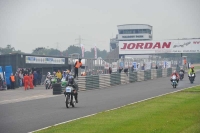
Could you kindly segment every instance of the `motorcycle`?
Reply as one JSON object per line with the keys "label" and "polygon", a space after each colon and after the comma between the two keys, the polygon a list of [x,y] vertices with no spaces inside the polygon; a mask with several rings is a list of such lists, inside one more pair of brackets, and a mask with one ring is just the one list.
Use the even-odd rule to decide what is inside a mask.
{"label": "motorcycle", "polygon": [[174,75],[170,78],[172,79],[171,84],[173,87],[174,88],[176,88],[177,84],[177,80],[175,75]]}
{"label": "motorcycle", "polygon": [[184,76],[184,73],[181,71],[179,72],[180,80],[183,80]]}
{"label": "motorcycle", "polygon": [[45,84],[46,89],[50,89],[51,87],[51,81],[48,77],[47,79],[46,77]]}
{"label": "motorcycle", "polygon": [[69,108],[70,106],[75,107],[76,102],[74,97],[73,99],[74,96],[75,90],[72,86],[67,86],[65,90],[65,99],[66,107]]}
{"label": "motorcycle", "polygon": [[191,85],[194,81],[194,77],[195,79],[194,74],[193,72],[193,74],[190,74],[188,75]]}

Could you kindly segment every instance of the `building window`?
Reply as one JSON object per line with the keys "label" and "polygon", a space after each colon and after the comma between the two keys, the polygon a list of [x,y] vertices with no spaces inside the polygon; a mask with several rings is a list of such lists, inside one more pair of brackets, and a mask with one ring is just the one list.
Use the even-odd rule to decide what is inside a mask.
{"label": "building window", "polygon": [[141,28],[140,30],[139,28],[138,33],[141,34],[142,32]]}
{"label": "building window", "polygon": [[143,33],[147,33],[147,29],[143,29]]}

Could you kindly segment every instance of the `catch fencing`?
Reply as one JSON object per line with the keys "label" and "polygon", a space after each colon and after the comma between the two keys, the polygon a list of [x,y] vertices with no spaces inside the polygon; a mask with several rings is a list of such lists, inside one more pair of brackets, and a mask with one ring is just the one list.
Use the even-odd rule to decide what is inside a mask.
{"label": "catch fencing", "polygon": [[[114,73],[120,73],[122,69],[123,72],[125,69],[130,72],[144,70],[156,69],[156,68],[160,69],[165,68],[176,67],[177,65],[175,61],[171,61],[167,59],[163,58],[155,58],[157,59],[151,58],[143,58],[145,59],[138,58],[140,59],[134,58],[115,59],[104,59],[99,58],[95,59],[82,59],[82,64],[83,64],[81,69],[79,69],[79,76],[80,74],[85,72],[87,76],[91,75],[110,74],[111,72]],[[78,59],[69,58],[69,63],[73,66],[77,60]]]}

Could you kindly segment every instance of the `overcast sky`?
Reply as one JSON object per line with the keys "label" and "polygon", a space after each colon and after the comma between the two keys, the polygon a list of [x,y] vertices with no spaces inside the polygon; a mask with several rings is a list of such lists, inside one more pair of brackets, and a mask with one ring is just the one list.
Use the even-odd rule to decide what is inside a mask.
{"label": "overcast sky", "polygon": [[110,38],[115,37],[117,33],[117,25],[126,24],[148,24],[153,26],[153,32],[154,40],[172,39],[181,38],[191,38],[200,37],[200,0],[0,0],[0,47],[4,47],[8,44],[10,44],[18,50],[22,50],[24,52],[32,52],[33,49],[37,47],[45,47],[56,48],[58,43],[58,50],[65,50],[68,46],[79,43],[75,39],[79,37],[79,35],[83,38],[82,42],[88,51],[95,43],[102,51],[104,49],[108,51]]}

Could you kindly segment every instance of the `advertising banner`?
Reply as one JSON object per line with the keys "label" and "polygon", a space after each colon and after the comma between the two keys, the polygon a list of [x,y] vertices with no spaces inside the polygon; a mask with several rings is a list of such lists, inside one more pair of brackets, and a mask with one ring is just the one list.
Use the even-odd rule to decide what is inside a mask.
{"label": "advertising banner", "polygon": [[120,67],[123,68],[124,67],[124,63],[122,62],[120,62]]}
{"label": "advertising banner", "polygon": [[117,72],[117,62],[113,62],[112,65],[112,72]]}
{"label": "advertising banner", "polygon": [[119,44],[119,54],[151,54],[168,53],[200,53],[200,39],[187,39],[183,40],[174,40],[156,41],[120,41]]}
{"label": "advertising banner", "polygon": [[0,67],[0,78],[4,80],[3,74],[3,70],[1,66]]}
{"label": "advertising banner", "polygon": [[145,70],[147,70],[151,69],[151,62],[146,62],[145,65]]}
{"label": "advertising banner", "polygon": [[171,61],[167,61],[166,64],[166,68],[171,68],[172,66],[171,65]]}
{"label": "advertising banner", "polygon": [[29,64],[65,64],[65,58],[58,58],[48,57],[44,57],[30,56],[26,56],[25,58],[25,62]]}
{"label": "advertising banner", "polygon": [[134,69],[137,69],[137,62],[133,62],[132,67],[133,65]]}
{"label": "advertising banner", "polygon": [[110,66],[109,63],[106,62],[104,65],[105,70],[106,69],[109,69]]}

